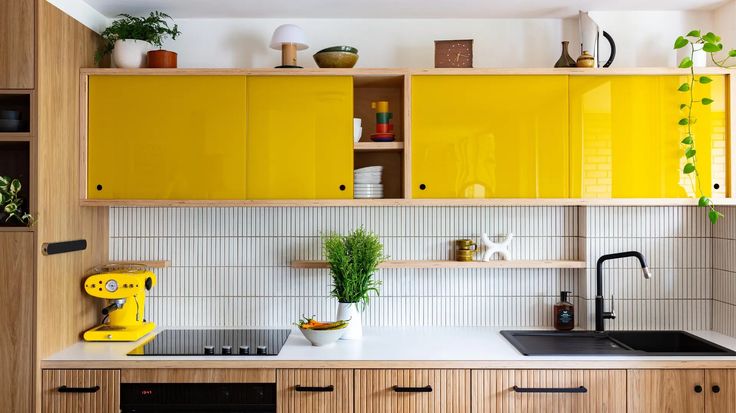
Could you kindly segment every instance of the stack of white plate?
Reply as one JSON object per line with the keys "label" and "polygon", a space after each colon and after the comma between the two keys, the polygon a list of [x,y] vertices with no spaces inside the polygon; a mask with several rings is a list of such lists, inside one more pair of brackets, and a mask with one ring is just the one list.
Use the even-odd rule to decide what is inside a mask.
{"label": "stack of white plate", "polygon": [[359,199],[366,199],[383,198],[383,185],[381,184],[382,166],[372,166],[354,170],[354,198]]}

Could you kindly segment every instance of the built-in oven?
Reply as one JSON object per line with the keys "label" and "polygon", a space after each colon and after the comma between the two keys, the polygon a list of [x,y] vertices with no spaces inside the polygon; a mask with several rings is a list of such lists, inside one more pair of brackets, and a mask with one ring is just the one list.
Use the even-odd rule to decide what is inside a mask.
{"label": "built-in oven", "polygon": [[121,413],[185,412],[210,413],[276,413],[276,383],[149,383],[121,384]]}

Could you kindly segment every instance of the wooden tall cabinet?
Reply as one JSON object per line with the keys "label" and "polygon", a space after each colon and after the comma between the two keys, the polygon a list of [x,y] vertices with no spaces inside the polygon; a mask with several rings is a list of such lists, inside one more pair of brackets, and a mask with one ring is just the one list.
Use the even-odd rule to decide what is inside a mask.
{"label": "wooden tall cabinet", "polygon": [[5,0],[0,3],[0,89],[34,89],[34,62],[35,58],[34,49],[34,3],[38,0]]}

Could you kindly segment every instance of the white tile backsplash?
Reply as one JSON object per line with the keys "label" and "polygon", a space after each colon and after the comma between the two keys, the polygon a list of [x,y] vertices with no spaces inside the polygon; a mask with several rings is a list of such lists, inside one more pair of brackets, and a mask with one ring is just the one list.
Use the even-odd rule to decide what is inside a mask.
{"label": "white tile backsplash", "polygon": [[[110,257],[115,260],[170,259],[172,267],[157,270],[159,284],[151,291],[146,310],[147,317],[162,325],[197,326],[264,326],[287,325],[303,314],[332,318],[336,303],[329,296],[329,270],[291,269],[291,260],[322,259],[320,235],[333,231],[344,233],[361,226],[379,234],[390,259],[451,259],[453,239],[468,238],[479,240],[481,231],[496,237],[512,231],[515,235],[511,249],[514,259],[585,259],[588,269],[443,269],[388,269],[379,271],[377,278],[383,282],[380,296],[373,298],[365,314],[366,325],[552,326],[551,309],[561,289],[573,290],[580,326],[590,325],[595,283],[595,259],[601,254],[632,249],[639,250],[648,256],[655,278],[645,281],[634,259],[606,264],[603,293],[615,295],[619,318],[609,323],[609,328],[671,328],[708,329],[719,322],[719,306],[713,305],[713,289],[733,282],[711,270],[724,259],[714,257],[718,249],[729,247],[711,238],[712,228],[701,209],[690,207],[320,207],[254,208],[110,208]],[[735,233],[716,228],[714,236]]]}
{"label": "white tile backsplash", "polygon": [[726,216],[718,222],[714,229],[713,246],[713,330],[736,337],[736,206],[718,208]]}

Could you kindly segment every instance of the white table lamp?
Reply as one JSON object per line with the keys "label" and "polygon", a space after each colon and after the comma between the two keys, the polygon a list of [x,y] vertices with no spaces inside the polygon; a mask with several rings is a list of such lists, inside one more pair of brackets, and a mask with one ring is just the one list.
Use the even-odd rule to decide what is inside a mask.
{"label": "white table lamp", "polygon": [[276,68],[301,68],[297,64],[297,50],[303,50],[308,48],[305,32],[301,27],[291,24],[285,24],[278,27],[274,32],[271,41],[270,48],[282,51],[282,65]]}

